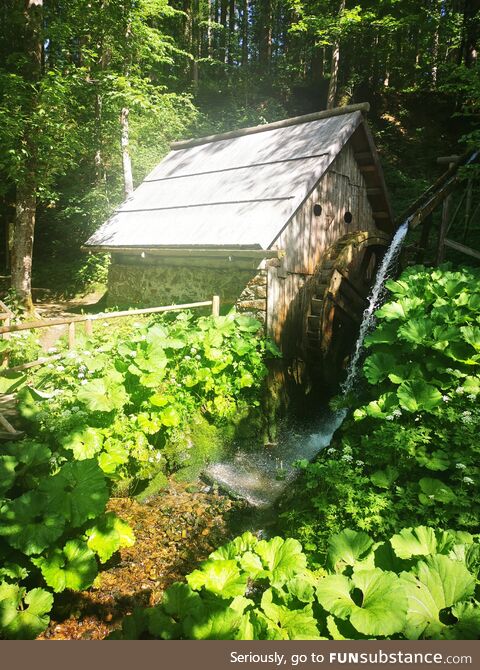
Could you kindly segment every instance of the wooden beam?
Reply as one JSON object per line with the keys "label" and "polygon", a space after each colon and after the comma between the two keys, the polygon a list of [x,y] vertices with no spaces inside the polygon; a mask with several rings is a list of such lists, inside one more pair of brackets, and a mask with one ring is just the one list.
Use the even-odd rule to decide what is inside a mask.
{"label": "wooden beam", "polygon": [[356,152],[355,151],[354,156],[357,161],[368,160],[372,161],[372,155],[370,151],[359,151],[361,152]]}
{"label": "wooden beam", "polygon": [[372,163],[373,164],[359,165],[358,166],[360,172],[365,173],[363,172],[370,173],[368,172],[372,173],[376,171],[376,166]]}
{"label": "wooden beam", "polygon": [[206,137],[174,142],[169,146],[174,150],[184,149],[218,141],[236,138],[271,130],[336,116],[356,112],[368,113],[370,109],[369,103],[361,103],[357,104],[340,107],[282,120],[271,123],[236,130]]}
{"label": "wooden beam", "polygon": [[374,219],[389,219],[390,217],[389,213],[386,211],[374,211],[372,214]]}
{"label": "wooden beam", "polygon": [[366,190],[367,192],[367,196],[369,197],[374,196],[378,196],[383,194],[383,192],[381,188],[379,187],[372,187],[368,188],[368,186]]}
{"label": "wooden beam", "polygon": [[83,246],[80,250],[90,253],[119,253],[142,256],[142,254],[166,257],[183,257],[190,258],[197,257],[206,258],[256,258],[260,259],[281,258],[285,255],[285,251],[280,249],[271,249],[265,250],[239,247],[235,248],[186,248],[180,247],[172,248],[129,246]]}
{"label": "wooden beam", "polygon": [[480,260],[480,251],[475,250],[462,244],[449,239],[444,239],[444,245],[454,250],[474,258]]}
{"label": "wooden beam", "polygon": [[436,162],[438,163],[436,164],[448,164],[455,163],[462,157],[458,155],[452,155],[450,156],[446,156],[438,157]]}

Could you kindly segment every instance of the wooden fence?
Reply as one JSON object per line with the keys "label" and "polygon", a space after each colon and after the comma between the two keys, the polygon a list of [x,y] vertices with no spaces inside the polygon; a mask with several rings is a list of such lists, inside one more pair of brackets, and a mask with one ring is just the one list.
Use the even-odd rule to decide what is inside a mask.
{"label": "wooden fence", "polygon": [[[79,323],[84,323],[87,336],[93,335],[93,321],[104,321],[109,319],[130,317],[140,315],[159,313],[211,306],[212,316],[219,316],[220,310],[220,296],[213,295],[212,300],[190,303],[129,310],[58,318],[46,320],[29,321],[17,324],[10,323],[14,315],[4,303],[0,300],[0,320],[3,324],[0,328],[0,333],[5,339],[9,338],[11,333],[26,330],[38,329],[61,325],[66,325],[68,329],[68,345],[71,350],[75,347],[76,339],[75,326]],[[24,369],[45,363],[60,356],[40,358],[39,360],[10,368],[11,371]],[[3,365],[8,364],[8,355],[3,361]]]}

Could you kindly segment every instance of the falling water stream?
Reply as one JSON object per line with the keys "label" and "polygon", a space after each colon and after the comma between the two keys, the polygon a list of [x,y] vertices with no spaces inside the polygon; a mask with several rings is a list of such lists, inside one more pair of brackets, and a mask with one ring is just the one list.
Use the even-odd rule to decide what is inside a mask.
{"label": "falling water stream", "polygon": [[[324,448],[329,445],[335,431],[339,428],[347,414],[347,410],[334,411],[323,409],[316,420],[301,429],[291,427],[281,432],[278,442],[274,447],[255,452],[239,450],[230,460],[211,465],[205,472],[207,477],[233,496],[243,499],[253,507],[263,510],[270,508],[297,476],[299,470],[293,465],[297,461],[305,459],[310,461]],[[385,294],[385,282],[396,265],[409,224],[408,219],[397,230],[379,268],[363,317],[353,354],[348,367],[346,379],[341,388],[344,395],[353,389],[357,378],[365,338],[374,326],[375,320],[374,314],[380,305]]]}

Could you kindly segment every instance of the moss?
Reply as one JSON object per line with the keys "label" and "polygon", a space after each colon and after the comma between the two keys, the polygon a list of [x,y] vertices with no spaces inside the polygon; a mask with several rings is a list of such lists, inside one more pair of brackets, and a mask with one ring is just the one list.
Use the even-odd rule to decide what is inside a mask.
{"label": "moss", "polygon": [[227,451],[230,441],[222,430],[211,424],[199,413],[191,418],[189,428],[176,431],[170,438],[163,451],[170,472],[175,472],[177,480],[190,481],[198,477],[203,468],[209,463],[220,460]]}
{"label": "moss", "polygon": [[165,474],[160,471],[151,479],[150,479],[145,488],[144,488],[138,493],[134,497],[137,502],[143,503],[150,499],[156,495],[161,491],[166,489],[168,486],[168,480]]}

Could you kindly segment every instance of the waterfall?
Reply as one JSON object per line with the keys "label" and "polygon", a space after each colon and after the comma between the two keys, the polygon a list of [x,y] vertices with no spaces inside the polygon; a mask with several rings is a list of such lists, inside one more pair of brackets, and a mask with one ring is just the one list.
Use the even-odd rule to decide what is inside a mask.
{"label": "waterfall", "polygon": [[[297,470],[293,466],[294,462],[302,459],[311,460],[324,448],[329,445],[335,432],[341,425],[347,413],[346,409],[324,412],[314,424],[302,429],[294,428],[283,432],[277,445],[272,449],[253,452],[239,450],[231,460],[210,465],[204,473],[208,479],[218,484],[233,495],[243,499],[256,508],[267,509],[277,500],[288,485],[297,475]],[[408,218],[396,232],[379,268],[361,323],[358,337],[348,369],[346,379],[341,388],[344,394],[352,390],[356,381],[363,350],[364,339],[369,331],[373,328],[375,320],[374,314],[382,302],[385,292],[385,282],[394,269],[409,226]]]}
{"label": "waterfall", "polygon": [[395,270],[396,264],[406,235],[409,227],[409,219],[407,219],[397,230],[378,270],[372,290],[368,298],[368,305],[363,314],[363,316],[354,350],[347,371],[347,376],[341,387],[343,394],[345,394],[352,390],[358,377],[358,370],[361,359],[365,337],[372,330],[375,323],[375,312],[382,303],[385,293],[385,284],[391,272]]}

